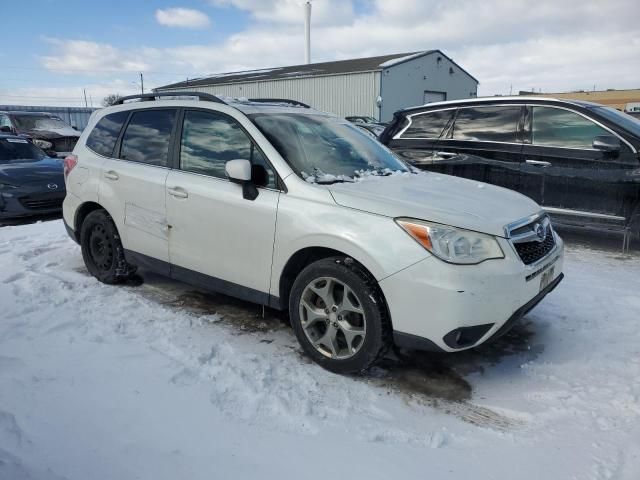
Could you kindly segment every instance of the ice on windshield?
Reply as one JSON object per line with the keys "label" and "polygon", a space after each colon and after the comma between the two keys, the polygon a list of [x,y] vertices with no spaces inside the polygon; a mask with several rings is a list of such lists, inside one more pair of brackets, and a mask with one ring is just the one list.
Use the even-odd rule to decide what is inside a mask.
{"label": "ice on windshield", "polygon": [[395,156],[390,150],[350,123],[331,116],[283,113],[284,114],[256,114],[251,116],[253,121],[299,176],[306,180],[316,183],[329,183],[353,181],[366,174],[377,176],[388,175],[396,171],[409,172],[409,167]]}
{"label": "ice on windshield", "polygon": [[49,130],[70,129],[71,127],[58,118],[46,116],[24,115],[26,116],[14,116],[13,119],[18,129],[23,130]]}

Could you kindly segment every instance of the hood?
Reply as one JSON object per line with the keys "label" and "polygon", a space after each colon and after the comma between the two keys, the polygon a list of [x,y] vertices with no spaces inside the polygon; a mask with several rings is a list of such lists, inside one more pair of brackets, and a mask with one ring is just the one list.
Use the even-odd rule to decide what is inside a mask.
{"label": "hood", "polygon": [[389,217],[407,217],[440,223],[498,236],[505,236],[504,227],[508,224],[539,212],[542,208],[526,196],[500,187],[452,176],[426,172],[416,174],[400,174],[383,177],[368,177],[353,183],[336,183],[328,187],[337,203],[343,206]]}
{"label": "hood", "polygon": [[19,130],[20,133],[29,135],[30,137],[46,140],[68,137],[77,138],[80,136],[80,132],[70,127],[64,127],[66,128],[52,129],[46,129],[48,130],[41,129]]}
{"label": "hood", "polygon": [[4,162],[0,162],[0,183],[5,183],[17,186],[36,183],[54,183],[58,186],[58,190],[64,190],[64,183],[63,166],[60,160],[48,158],[41,160],[15,160]]}

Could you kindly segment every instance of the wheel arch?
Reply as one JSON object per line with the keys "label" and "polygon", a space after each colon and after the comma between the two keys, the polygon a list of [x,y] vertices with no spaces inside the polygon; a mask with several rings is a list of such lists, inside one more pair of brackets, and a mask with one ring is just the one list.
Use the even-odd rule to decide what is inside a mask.
{"label": "wheel arch", "polygon": [[81,204],[77,209],[75,213],[74,220],[74,226],[73,224],[74,234],[78,243],[80,240],[80,233],[82,224],[89,213],[101,209],[106,211],[110,215],[107,209],[98,203],[93,201],[88,201]]}
{"label": "wheel arch", "polygon": [[[279,306],[283,311],[288,309],[290,293],[296,278],[302,270],[312,263],[325,258],[334,257],[342,257],[351,259],[366,274],[371,277],[372,281],[378,284],[378,281],[370,268],[360,260],[359,256],[337,249],[321,246],[310,246],[299,249],[291,255],[285,264],[280,274],[278,282],[279,290]],[[379,293],[384,301],[388,317],[392,323],[389,309],[383,291],[378,285]]]}

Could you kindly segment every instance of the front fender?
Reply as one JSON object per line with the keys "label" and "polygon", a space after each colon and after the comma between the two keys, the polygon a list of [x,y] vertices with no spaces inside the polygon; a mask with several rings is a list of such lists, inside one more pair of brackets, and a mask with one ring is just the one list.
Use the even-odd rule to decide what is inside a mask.
{"label": "front fender", "polygon": [[297,252],[305,248],[320,247],[338,251],[353,258],[364,266],[378,281],[430,256],[428,252],[421,247],[413,240],[389,217],[368,213],[329,203],[321,203],[290,195],[282,195],[278,208],[271,283],[271,296],[279,296],[280,277],[289,259]]}

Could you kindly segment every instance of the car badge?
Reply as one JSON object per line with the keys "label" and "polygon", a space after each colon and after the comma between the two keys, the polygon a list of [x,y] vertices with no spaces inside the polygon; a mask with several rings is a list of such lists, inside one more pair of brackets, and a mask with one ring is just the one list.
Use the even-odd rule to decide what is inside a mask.
{"label": "car badge", "polygon": [[47,188],[51,190],[56,190],[58,189],[58,185],[54,183],[49,183],[51,184],[47,184]]}
{"label": "car badge", "polygon": [[534,231],[537,236],[540,240],[540,241],[544,241],[546,238],[547,234],[546,230],[542,224],[537,222],[534,226]]}

